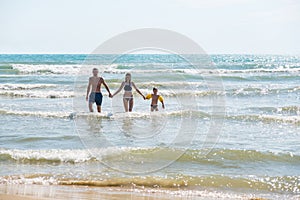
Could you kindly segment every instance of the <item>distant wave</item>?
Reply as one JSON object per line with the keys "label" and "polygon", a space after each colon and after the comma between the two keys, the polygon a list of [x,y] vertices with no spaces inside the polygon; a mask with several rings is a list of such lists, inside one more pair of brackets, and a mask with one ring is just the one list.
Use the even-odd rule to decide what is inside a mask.
{"label": "distant wave", "polygon": [[277,112],[283,112],[294,113],[300,115],[300,106],[284,106],[286,107],[281,107],[277,108]]}
{"label": "distant wave", "polygon": [[[164,89],[160,89],[159,92],[164,96],[171,97],[178,96],[176,97],[185,96],[192,96],[190,97],[197,96],[225,96],[223,95],[230,96],[259,96],[275,94],[284,93],[292,93],[300,91],[300,86],[289,86],[291,87],[285,86],[281,86],[270,88],[262,86],[248,86],[244,87],[236,88],[232,89],[228,89],[224,88],[224,91],[220,90],[197,89],[193,90],[192,89],[193,87],[189,88],[185,90],[179,89],[174,89],[170,88],[170,90]],[[145,92],[147,91],[145,90],[141,90]]]}
{"label": "distant wave", "polygon": [[70,114],[65,112],[52,112],[34,111],[26,111],[14,110],[10,110],[0,109],[0,114],[3,115],[8,115],[25,116],[41,117],[50,118],[69,118],[70,116]]}
{"label": "distant wave", "polygon": [[[252,85],[242,86],[234,88],[224,88],[224,90],[213,90],[205,88],[205,84],[201,83],[195,84],[183,83],[177,85],[177,82],[171,83],[173,82],[160,82],[162,83],[156,82],[158,83],[138,83],[138,84],[142,93],[147,93],[151,92],[152,87],[159,87],[159,92],[162,96],[167,97],[193,97],[197,96],[201,97],[206,96],[241,96],[239,97],[248,96],[260,96],[276,94],[283,93],[291,93],[300,92],[300,86],[280,86],[282,85],[277,86],[267,87],[263,85]],[[116,89],[114,87],[118,85],[117,83],[108,83],[113,86],[112,89]],[[150,88],[148,89],[142,89],[144,88]],[[84,88],[81,89],[84,91]]]}
{"label": "distant wave", "polygon": [[[54,112],[32,111],[28,111],[10,110],[0,109],[0,114],[3,115],[29,116],[37,117],[50,118],[64,118],[68,119],[83,118],[102,118],[113,119],[117,120],[127,118],[134,118],[145,119],[152,118],[154,115],[158,117],[174,117],[191,116],[197,119],[201,119],[213,117],[210,113],[204,112],[199,110],[199,111],[182,110],[178,111],[166,111],[155,113],[143,112],[121,113],[100,113],[78,112]],[[277,114],[256,114],[258,115],[253,114],[241,115],[225,115],[224,117],[225,119],[241,121],[252,121],[268,123],[288,123],[298,125],[300,124],[300,115],[282,115],[279,110]],[[298,107],[293,107],[292,105],[291,109],[298,109]],[[278,108],[280,109],[288,109],[289,107]]]}
{"label": "distant wave", "polygon": [[[248,96],[260,96],[276,94],[283,93],[294,93],[300,91],[300,86],[290,87],[281,87],[273,88],[255,87],[249,86],[251,87],[229,89],[222,91],[223,90],[216,91],[218,90],[198,89],[192,90],[193,86],[185,90],[181,89],[171,88],[171,85],[169,89],[159,89],[160,94],[165,97],[192,97],[199,96],[197,97],[212,96],[241,96],[239,97]],[[47,84],[4,84],[0,86],[0,95],[5,96],[17,97],[38,98],[71,98],[75,96],[84,96],[85,87],[79,94],[75,93],[69,89],[65,91],[55,90],[35,90],[39,89],[55,87],[55,85]],[[148,84],[140,84],[144,87],[152,88],[157,85],[162,85],[165,83],[158,83],[154,84],[150,83]],[[144,93],[148,93],[152,90],[140,89]],[[166,83],[165,87],[170,83]],[[106,93],[103,94],[106,96]]]}
{"label": "distant wave", "polygon": [[44,64],[12,64],[12,68],[13,70],[17,70],[19,73],[30,74],[68,74],[75,75],[80,71],[81,65],[69,65],[71,64],[66,65],[62,65]]}
{"label": "distant wave", "polygon": [[[218,71],[217,73],[223,74],[227,74],[244,73],[267,73],[282,72],[286,72],[291,73],[300,72],[300,67],[295,68],[291,68],[280,67],[276,68],[264,68],[246,69],[240,69],[236,70],[224,69],[218,69]],[[212,70],[211,73],[213,72]]]}
{"label": "distant wave", "polygon": [[283,114],[290,115],[297,116],[299,115],[300,117],[300,106],[290,105],[291,106],[275,107],[247,107],[244,109],[250,110],[257,111],[255,112],[260,111],[264,113],[277,114],[284,116],[283,115]]}
{"label": "distant wave", "polygon": [[[239,69],[235,70],[229,69],[199,69],[195,68],[187,69],[181,68],[183,69],[174,69],[170,68],[162,69],[131,69],[129,70],[133,73],[167,73],[171,74],[172,73],[195,74],[204,74],[202,75],[217,74],[221,75],[224,74],[249,74],[253,75],[263,73],[294,73],[298,74],[299,71],[300,73],[300,67],[298,68],[273,68],[275,69],[270,68],[266,68],[246,69]],[[102,70],[104,73],[113,74],[123,74],[129,71],[127,70],[129,69],[123,69],[110,68]]]}
{"label": "distant wave", "polygon": [[70,91],[59,91],[55,90],[49,91],[50,90],[45,91],[41,90],[31,90],[26,88],[26,90],[5,89],[0,90],[0,95],[6,96],[17,97],[37,98],[69,98],[74,97],[74,92]]}
{"label": "distant wave", "polygon": [[78,118],[104,118],[113,119],[134,118],[149,118],[153,117],[153,115],[165,117],[166,116],[177,116],[194,115],[200,117],[200,116],[205,117],[210,116],[207,113],[199,111],[195,111],[193,112],[185,110],[181,111],[175,111],[163,112],[155,113],[143,112],[121,113],[107,113],[105,112],[101,113],[79,112],[54,112],[34,111],[30,111],[10,110],[0,109],[0,114],[5,115],[29,116],[39,117],[52,118],[67,118],[71,119]]}
{"label": "distant wave", "polygon": [[279,122],[283,123],[300,124],[300,116],[298,115],[291,116],[277,115],[270,115],[263,114],[259,115],[241,115],[231,116],[227,116],[228,119],[247,121],[260,121],[268,123],[274,122],[279,123]]}
{"label": "distant wave", "polygon": [[[277,68],[265,68],[245,69],[217,69],[219,68],[213,69],[203,69],[191,68],[187,69],[183,68],[179,69],[173,69],[170,67],[171,68],[151,69],[131,69],[129,70],[133,73],[171,73],[178,72],[176,73],[195,74],[207,74],[205,75],[212,74],[247,74],[252,73],[250,74],[261,73],[271,73],[278,72],[296,73],[300,72],[300,67],[294,68],[285,68],[281,67]],[[116,73],[116,74],[120,73],[124,73],[128,72],[128,69],[119,69],[111,67],[110,68],[103,71],[103,72],[108,73]]]}
{"label": "distant wave", "polygon": [[241,87],[237,89],[227,89],[226,91],[226,95],[239,96],[258,95],[263,95],[276,94],[284,92],[287,93],[291,93],[295,92],[300,91],[300,86],[282,86],[270,87],[258,86],[252,85],[254,86]]}
{"label": "distant wave", "polygon": [[[120,67],[115,64],[110,65],[94,65],[99,69],[101,73],[116,74],[121,74],[126,73],[129,69],[133,73],[173,73],[196,74],[231,74],[245,74],[268,73],[291,73],[291,74],[295,73],[299,74],[300,70],[300,67],[292,67],[294,68],[286,67],[282,67],[272,68],[266,67],[266,68],[242,69],[192,69],[194,68],[187,69],[183,68],[179,69],[174,69],[170,66],[164,68],[160,66],[159,69],[154,69],[150,67],[143,69],[134,69],[135,64],[131,64],[127,67]],[[25,74],[66,74],[75,75],[82,71],[82,65],[77,64],[71,65],[73,64],[60,64],[62,65],[56,64],[11,64],[11,69],[6,66],[3,70],[7,71],[12,70]],[[140,67],[137,63],[136,66]],[[94,66],[90,66],[91,69]],[[143,64],[146,66],[148,64]]]}
{"label": "distant wave", "polygon": [[8,84],[0,84],[0,90],[28,90],[35,89],[52,88],[58,86],[54,84],[10,84],[6,83]]}

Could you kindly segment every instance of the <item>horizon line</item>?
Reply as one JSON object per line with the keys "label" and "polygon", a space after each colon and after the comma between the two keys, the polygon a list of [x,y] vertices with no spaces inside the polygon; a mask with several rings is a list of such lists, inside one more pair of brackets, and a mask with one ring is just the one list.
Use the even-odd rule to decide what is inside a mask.
{"label": "horizon line", "polygon": [[[63,53],[59,52],[53,53],[54,52],[40,53],[35,52],[31,53],[27,52],[21,53],[6,53],[0,52],[0,55],[91,55],[94,53],[69,53],[71,52]],[[216,52],[212,53],[206,53],[206,55],[284,55],[289,56],[287,55],[294,56],[300,56],[300,53],[227,53]],[[134,55],[166,55],[168,54],[158,53],[139,53],[135,54],[131,54]],[[93,54],[96,55],[115,55],[117,54],[109,53],[100,54]],[[185,55],[193,55],[193,53],[188,53]]]}

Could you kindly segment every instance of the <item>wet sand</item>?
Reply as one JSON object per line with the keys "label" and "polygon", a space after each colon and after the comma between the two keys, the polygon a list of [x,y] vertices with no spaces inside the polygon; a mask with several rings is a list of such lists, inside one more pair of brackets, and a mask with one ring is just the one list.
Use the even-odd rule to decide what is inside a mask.
{"label": "wet sand", "polygon": [[143,200],[156,200],[154,199],[163,200],[171,199],[173,200],[192,199],[207,200],[234,199],[261,200],[265,200],[265,198],[256,197],[250,194],[232,193],[209,191],[205,190],[201,191],[174,189],[166,190],[168,189],[138,188],[106,187],[73,186],[69,186],[51,185],[47,186],[43,185],[8,185],[2,184],[0,187],[0,200],[31,200],[74,199],[84,199],[88,200],[99,199],[104,200],[108,199],[121,200],[125,199],[132,200],[130,199]]}

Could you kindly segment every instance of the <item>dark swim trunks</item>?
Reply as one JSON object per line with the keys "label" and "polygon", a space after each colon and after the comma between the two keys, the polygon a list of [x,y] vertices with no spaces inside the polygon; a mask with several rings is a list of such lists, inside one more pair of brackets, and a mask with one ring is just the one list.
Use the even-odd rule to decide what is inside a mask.
{"label": "dark swim trunks", "polygon": [[103,96],[102,93],[98,93],[92,92],[89,97],[89,103],[95,103],[95,101],[97,106],[101,106],[102,102],[102,101]]}

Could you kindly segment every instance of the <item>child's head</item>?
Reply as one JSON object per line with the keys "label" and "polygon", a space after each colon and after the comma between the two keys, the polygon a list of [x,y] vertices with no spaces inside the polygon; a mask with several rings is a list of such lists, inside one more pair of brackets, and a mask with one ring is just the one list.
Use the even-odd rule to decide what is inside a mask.
{"label": "child's head", "polygon": [[157,94],[158,90],[158,89],[154,87],[153,89],[153,93],[156,94]]}

